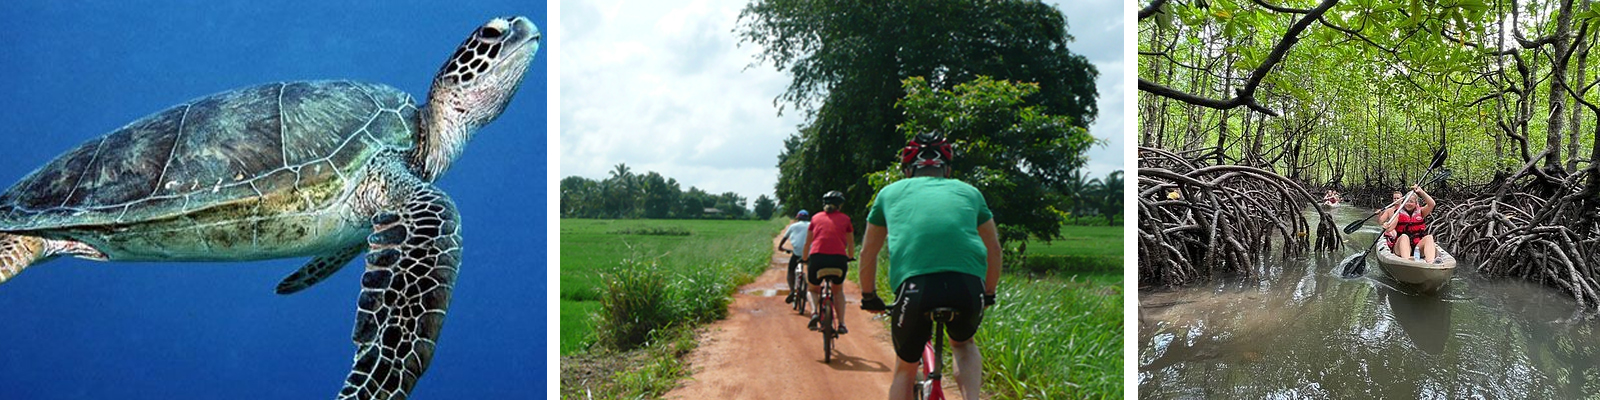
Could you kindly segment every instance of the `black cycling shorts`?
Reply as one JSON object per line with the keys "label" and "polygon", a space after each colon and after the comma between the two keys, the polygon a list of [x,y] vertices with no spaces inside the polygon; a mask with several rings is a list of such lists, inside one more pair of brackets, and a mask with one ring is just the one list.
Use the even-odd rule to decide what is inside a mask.
{"label": "black cycling shorts", "polygon": [[983,283],[981,277],[957,272],[941,272],[910,277],[903,282],[896,295],[897,302],[892,306],[898,308],[891,320],[891,334],[896,355],[905,362],[915,363],[920,359],[925,345],[932,337],[934,324],[928,313],[938,307],[949,307],[957,310],[954,319],[946,324],[946,334],[949,339],[959,342],[970,340],[975,334],[983,318]]}
{"label": "black cycling shorts", "polygon": [[822,254],[813,254],[807,258],[807,281],[812,285],[819,286],[823,280],[817,275],[818,269],[829,268],[838,268],[841,270],[840,275],[827,277],[829,281],[836,285],[842,285],[844,281],[844,274],[848,272],[849,257],[844,255]]}

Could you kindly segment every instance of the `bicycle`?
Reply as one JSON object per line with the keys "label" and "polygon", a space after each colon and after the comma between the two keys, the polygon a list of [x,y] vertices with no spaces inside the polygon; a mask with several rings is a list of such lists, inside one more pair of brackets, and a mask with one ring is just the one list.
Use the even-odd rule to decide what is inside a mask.
{"label": "bicycle", "polygon": [[[923,314],[934,321],[934,337],[928,342],[924,344],[924,350],[918,363],[917,376],[914,388],[915,399],[922,400],[945,400],[942,383],[942,372],[944,365],[942,356],[944,343],[945,324],[955,319],[959,312],[955,309],[950,307],[937,307]],[[892,316],[898,316],[900,308],[897,303],[889,308],[888,314]]]}
{"label": "bicycle", "polygon": [[819,301],[815,306],[819,314],[820,326],[817,330],[822,331],[824,344],[824,363],[830,363],[834,342],[839,335],[834,322],[833,297],[833,283],[825,277],[837,276],[843,279],[844,270],[839,268],[825,268],[817,271],[817,276],[821,281]]}
{"label": "bicycle", "polygon": [[[795,277],[793,281],[789,283],[791,288],[790,295],[794,298],[793,307],[799,315],[805,315],[805,308],[809,297],[805,295],[808,288],[808,283],[805,276],[804,263],[795,263],[797,270],[792,273]],[[793,250],[784,250],[786,253],[793,254]]]}

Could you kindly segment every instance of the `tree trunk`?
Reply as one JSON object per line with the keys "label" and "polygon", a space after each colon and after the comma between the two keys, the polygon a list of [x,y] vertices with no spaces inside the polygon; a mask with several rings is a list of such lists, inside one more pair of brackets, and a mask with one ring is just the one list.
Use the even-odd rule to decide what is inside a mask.
{"label": "tree trunk", "polygon": [[[1583,123],[1582,111],[1580,107],[1574,106],[1572,109],[1570,122],[1572,129],[1568,137],[1568,150],[1569,158],[1566,165],[1566,170],[1570,172],[1576,172],[1580,143],[1583,136]],[[1578,46],[1576,52],[1577,64],[1575,82],[1570,87],[1576,90],[1583,90],[1586,79],[1587,58],[1592,44],[1583,38],[1578,38],[1574,46]],[[1582,9],[1588,10],[1593,0],[1583,0]],[[1581,96],[1583,93],[1573,93],[1574,96]]]}
{"label": "tree trunk", "polygon": [[1571,56],[1570,52],[1573,42],[1571,37],[1573,0],[1564,0],[1561,4],[1558,14],[1553,53],[1549,92],[1549,120],[1547,128],[1547,148],[1549,152],[1544,162],[1546,170],[1558,170],[1562,169],[1561,156],[1562,144],[1560,139],[1565,128],[1564,124],[1567,117],[1565,110],[1568,94],[1564,92],[1567,76],[1567,65]]}

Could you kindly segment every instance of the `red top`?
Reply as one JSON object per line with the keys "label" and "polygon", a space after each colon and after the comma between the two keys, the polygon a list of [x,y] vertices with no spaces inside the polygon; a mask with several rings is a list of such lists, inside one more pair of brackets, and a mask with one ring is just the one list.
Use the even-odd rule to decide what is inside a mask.
{"label": "red top", "polygon": [[812,216],[808,237],[811,242],[809,255],[820,254],[846,255],[846,235],[853,234],[853,228],[849,216],[841,212],[835,211],[825,211]]}
{"label": "red top", "polygon": [[1426,234],[1426,218],[1415,216],[1400,209],[1397,216],[1397,221],[1395,229],[1399,234],[1407,234],[1415,240]]}

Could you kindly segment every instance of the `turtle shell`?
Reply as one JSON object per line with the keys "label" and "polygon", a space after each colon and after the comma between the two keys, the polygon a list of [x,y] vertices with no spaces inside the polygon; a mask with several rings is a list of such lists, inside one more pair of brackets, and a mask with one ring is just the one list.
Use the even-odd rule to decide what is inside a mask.
{"label": "turtle shell", "polygon": [[408,94],[386,85],[341,81],[305,81],[264,84],[207,96],[161,111],[73,148],[27,176],[0,195],[0,231],[37,231],[68,227],[129,224],[182,215],[211,207],[313,184],[349,179],[378,155],[414,146],[416,108]]}

